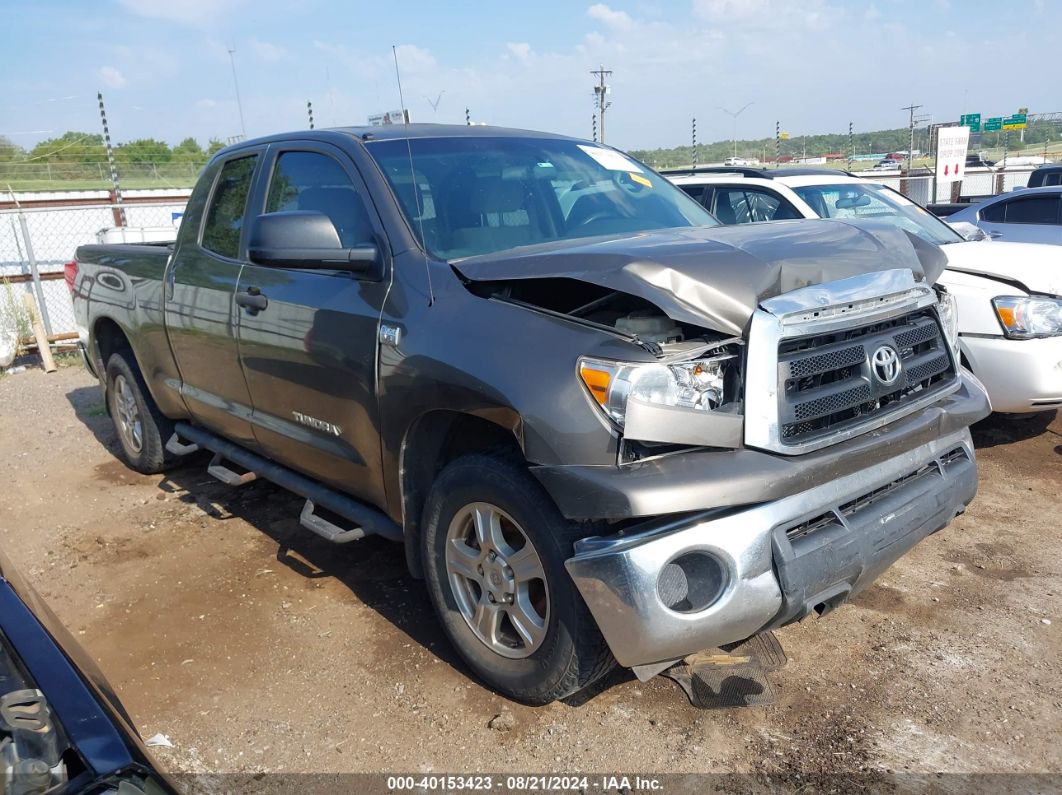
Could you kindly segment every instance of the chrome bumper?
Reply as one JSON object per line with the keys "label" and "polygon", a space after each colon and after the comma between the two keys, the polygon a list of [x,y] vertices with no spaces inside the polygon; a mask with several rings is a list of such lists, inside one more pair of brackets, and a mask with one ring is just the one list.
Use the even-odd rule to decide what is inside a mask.
{"label": "chrome bumper", "polygon": [[[714,512],[629,534],[581,540],[566,565],[618,662],[629,667],[673,661],[698,650],[733,642],[801,618],[813,610],[825,612],[871,583],[882,571],[924,537],[943,527],[973,499],[978,481],[970,431],[963,429],[908,451],[875,466],[780,500],[748,508]],[[724,573],[718,591],[702,586],[714,601],[701,609],[669,609],[668,604],[676,605],[673,561],[689,553],[709,555]],[[698,585],[691,579],[687,584],[692,594]]]}

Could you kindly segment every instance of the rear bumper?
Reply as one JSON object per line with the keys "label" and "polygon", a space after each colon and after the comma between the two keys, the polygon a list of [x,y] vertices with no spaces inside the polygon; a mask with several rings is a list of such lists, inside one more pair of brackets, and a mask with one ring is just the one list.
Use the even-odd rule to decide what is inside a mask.
{"label": "rear bumper", "polygon": [[[862,470],[790,496],[753,507],[716,511],[621,536],[580,541],[567,567],[618,662],[626,666],[647,665],[680,658],[695,651],[732,642],[804,617],[813,610],[829,610],[866,586],[921,539],[943,527],[973,499],[978,485],[974,453],[968,430],[963,428]],[[718,587],[697,582],[704,570],[678,566],[690,556],[708,556],[720,574]],[[707,606],[694,605],[698,593],[713,599]],[[682,602],[683,586],[691,597]]]}
{"label": "rear bumper", "polygon": [[1062,337],[1021,340],[1008,339],[1001,337],[965,337],[960,338],[961,346],[975,373],[987,390],[994,411],[1006,413],[1024,413],[1062,408]]}

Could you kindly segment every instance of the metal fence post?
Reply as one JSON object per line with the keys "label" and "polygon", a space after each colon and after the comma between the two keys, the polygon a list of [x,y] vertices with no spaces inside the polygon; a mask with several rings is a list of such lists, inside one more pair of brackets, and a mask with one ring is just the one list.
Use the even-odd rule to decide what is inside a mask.
{"label": "metal fence post", "polygon": [[51,336],[53,333],[46,301],[35,256],[27,222],[23,213],[19,211],[18,215],[20,227],[24,242],[27,259],[30,267],[32,279],[39,307],[39,312],[47,335]]}

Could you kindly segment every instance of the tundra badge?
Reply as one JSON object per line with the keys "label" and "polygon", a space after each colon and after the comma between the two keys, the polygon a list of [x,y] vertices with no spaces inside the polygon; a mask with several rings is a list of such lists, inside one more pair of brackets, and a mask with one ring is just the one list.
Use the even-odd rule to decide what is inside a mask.
{"label": "tundra badge", "polygon": [[297,423],[334,435],[338,437],[342,432],[342,428],[334,424],[302,413],[297,411],[292,411],[292,414]]}

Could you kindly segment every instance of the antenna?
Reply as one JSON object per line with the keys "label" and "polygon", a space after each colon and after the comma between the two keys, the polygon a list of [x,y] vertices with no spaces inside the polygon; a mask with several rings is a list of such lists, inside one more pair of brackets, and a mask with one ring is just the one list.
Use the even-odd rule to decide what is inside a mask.
{"label": "antenna", "polygon": [[239,114],[243,139],[246,139],[246,130],[240,95],[234,55],[236,51],[234,46],[228,49],[232,71],[235,91],[235,95]]}
{"label": "antenna", "polygon": [[420,235],[420,243],[424,253],[424,263],[427,280],[429,299],[428,306],[431,307],[435,302],[428,259],[423,224],[423,208],[420,196],[419,186],[416,178],[410,137],[408,129],[409,123],[409,116],[405,105],[396,46],[392,44],[392,51],[395,65],[397,82],[405,132],[409,167],[414,197],[417,209],[417,218]]}

